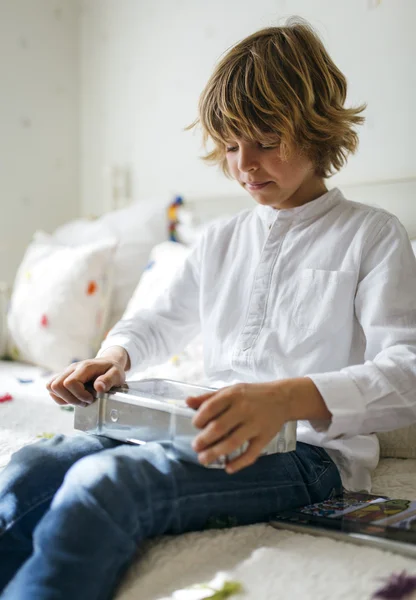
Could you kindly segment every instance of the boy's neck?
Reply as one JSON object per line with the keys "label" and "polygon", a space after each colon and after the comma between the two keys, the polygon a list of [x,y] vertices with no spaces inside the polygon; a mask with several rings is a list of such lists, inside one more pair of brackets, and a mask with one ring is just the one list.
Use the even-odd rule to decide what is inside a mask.
{"label": "boy's neck", "polygon": [[303,182],[301,186],[285,201],[276,205],[272,205],[273,208],[277,210],[285,209],[289,209],[301,206],[315,200],[325,194],[328,190],[323,179],[316,177],[315,177]]}

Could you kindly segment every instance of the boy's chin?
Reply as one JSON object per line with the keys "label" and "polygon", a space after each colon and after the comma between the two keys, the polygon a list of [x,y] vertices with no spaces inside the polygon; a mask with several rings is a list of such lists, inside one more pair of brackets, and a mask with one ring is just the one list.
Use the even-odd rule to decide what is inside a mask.
{"label": "boy's chin", "polygon": [[270,206],[276,203],[276,198],[271,195],[267,194],[263,194],[259,192],[255,192],[249,191],[247,190],[250,196],[259,204],[267,206]]}

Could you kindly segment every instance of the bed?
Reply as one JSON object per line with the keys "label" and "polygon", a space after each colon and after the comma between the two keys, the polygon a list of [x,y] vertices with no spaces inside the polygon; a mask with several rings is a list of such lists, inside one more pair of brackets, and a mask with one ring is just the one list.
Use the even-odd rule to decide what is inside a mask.
{"label": "bed", "polygon": [[[137,558],[124,579],[117,595],[117,600],[198,600],[207,596],[201,590],[183,591],[187,586],[206,582],[218,587],[224,579],[238,580],[242,585],[243,591],[239,597],[249,600],[273,600],[277,597],[327,600],[338,598],[346,600],[368,600],[390,574],[405,571],[416,575],[416,562],[411,559],[378,550],[355,546],[327,539],[277,530],[265,524],[246,527],[210,530],[178,536],[163,536],[146,542],[138,551]],[[51,376],[49,370],[15,361],[0,361],[0,397],[7,398],[0,406],[0,468],[4,467],[15,450],[42,437],[60,433],[73,435],[73,413],[55,405],[46,392],[45,385]],[[383,458],[374,474],[373,492],[416,500],[416,459]],[[130,378],[161,377],[203,384],[202,349],[200,341],[196,341],[192,346],[163,365],[135,374]],[[202,221],[218,216],[224,210],[222,201],[216,204],[198,203]],[[403,221],[407,217],[410,235],[416,234],[416,218],[406,213],[408,204],[404,202],[396,204]],[[378,195],[363,188],[364,200],[371,203],[372,198],[391,197],[384,187]],[[409,187],[406,181],[401,191],[401,198],[414,194],[414,183]],[[231,213],[240,206],[237,200],[227,202],[227,212]]]}
{"label": "bed", "polygon": [[[220,586],[223,579],[239,580],[245,589],[242,598],[253,600],[274,600],[285,589],[285,598],[300,598],[308,600],[341,598],[355,600],[369,598],[380,585],[381,579],[394,572],[406,571],[416,574],[416,562],[404,557],[372,549],[358,547],[330,540],[276,530],[269,526],[261,524],[247,527],[211,530],[179,536],[164,536],[145,543],[126,577],[117,596],[117,600],[162,600],[191,600],[202,596],[184,595],[180,590],[190,585],[207,582]],[[44,387],[51,374],[42,369],[17,362],[0,361],[0,396],[8,394],[13,398],[1,405],[0,466],[4,466],[13,451],[44,436],[60,433],[73,435],[73,413],[62,409],[53,403]],[[373,491],[397,497],[404,497],[416,500],[416,459],[382,459],[375,473]],[[201,356],[196,353],[194,347],[192,356],[185,353],[163,365],[146,370],[133,377],[162,377],[199,382],[203,380]]]}

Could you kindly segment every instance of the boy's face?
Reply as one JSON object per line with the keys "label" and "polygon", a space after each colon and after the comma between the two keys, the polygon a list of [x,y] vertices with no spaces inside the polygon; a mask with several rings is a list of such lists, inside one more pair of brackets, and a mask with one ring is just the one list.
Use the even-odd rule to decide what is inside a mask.
{"label": "boy's face", "polygon": [[230,174],[241,184],[259,204],[270,206],[277,209],[292,208],[306,203],[318,197],[327,191],[323,180],[315,174],[312,162],[306,157],[293,152],[288,160],[281,160],[279,146],[264,146],[260,143],[237,138],[226,143],[226,157]]}

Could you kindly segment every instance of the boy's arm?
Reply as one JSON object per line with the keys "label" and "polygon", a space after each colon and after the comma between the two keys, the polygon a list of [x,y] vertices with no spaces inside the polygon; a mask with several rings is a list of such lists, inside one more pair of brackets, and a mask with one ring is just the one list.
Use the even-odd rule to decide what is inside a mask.
{"label": "boy's arm", "polygon": [[[366,340],[365,363],[348,367],[336,372],[311,374],[306,376],[312,381],[332,416],[331,420],[323,423],[315,422],[316,416],[310,419],[316,430],[325,431],[327,440],[396,429],[416,422],[416,261],[407,235],[403,227],[395,217],[390,217],[378,234],[363,258],[360,278],[355,301],[355,312]],[[299,384],[299,399],[295,404],[301,413],[302,391],[309,383]],[[311,397],[318,398],[311,387]]]}

